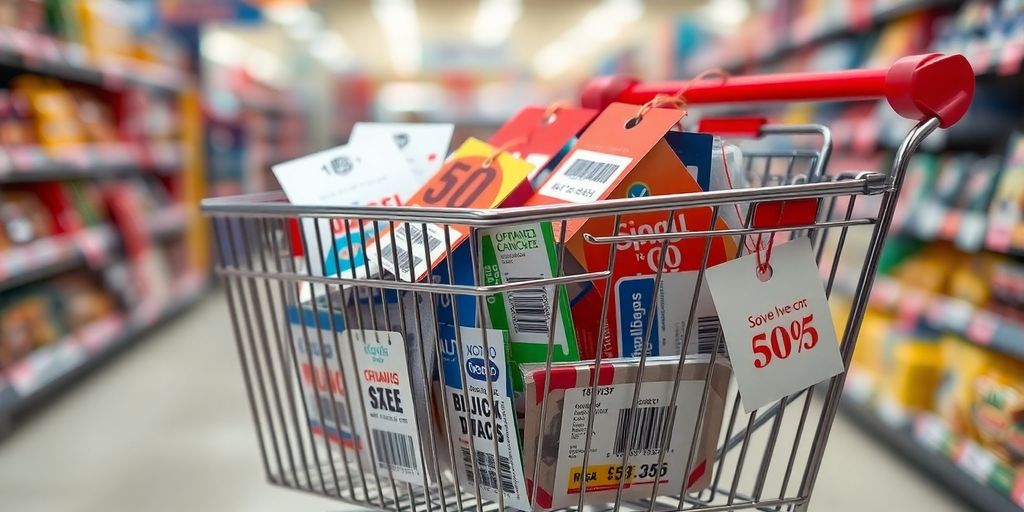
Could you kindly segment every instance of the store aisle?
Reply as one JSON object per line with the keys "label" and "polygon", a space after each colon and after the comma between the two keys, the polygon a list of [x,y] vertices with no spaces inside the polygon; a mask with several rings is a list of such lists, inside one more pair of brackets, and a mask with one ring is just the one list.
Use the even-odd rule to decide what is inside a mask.
{"label": "store aisle", "polygon": [[[46,409],[0,445],[0,509],[19,512],[152,511],[332,511],[346,509],[345,505],[265,485],[261,477],[259,460],[234,351],[225,300],[219,294],[209,298],[99,372]],[[957,501],[839,417],[814,499],[815,509],[836,512],[847,510],[927,510],[935,512],[961,510]]]}

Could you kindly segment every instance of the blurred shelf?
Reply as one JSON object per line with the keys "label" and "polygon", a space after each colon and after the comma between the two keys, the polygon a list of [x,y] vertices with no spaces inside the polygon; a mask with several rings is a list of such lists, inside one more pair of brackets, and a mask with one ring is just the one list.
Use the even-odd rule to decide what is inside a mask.
{"label": "blurred shelf", "polygon": [[962,4],[965,0],[908,0],[875,10],[868,20],[861,22],[849,21],[845,24],[823,28],[805,37],[781,43],[759,54],[743,58],[734,58],[722,68],[731,73],[737,73],[748,67],[757,68],[776,63],[788,57],[824,43],[858,35],[887,24],[901,17],[923,11],[952,8]]}
{"label": "blurred shelf", "polygon": [[56,154],[51,153],[38,146],[11,146],[0,148],[0,184],[77,179],[91,179],[137,175],[148,173],[162,175],[174,174],[180,171],[184,158],[181,142],[157,141],[148,143],[126,143],[88,144],[66,149]]}
{"label": "blurred shelf", "polygon": [[1020,512],[1024,505],[1024,472],[1014,470],[1001,463],[989,452],[969,439],[962,439],[950,432],[941,419],[929,414],[912,414],[897,410],[890,406],[874,406],[860,393],[844,393],[840,409],[846,417],[897,451],[950,491],[960,497],[965,505],[989,512]]}
{"label": "blurred shelf", "polygon": [[113,225],[106,223],[72,233],[52,236],[32,242],[28,244],[0,252],[0,290],[6,290],[35,280],[44,278],[85,263],[95,267],[105,262],[118,241],[117,232]]}
{"label": "blurred shelf", "polygon": [[[938,331],[953,333],[972,343],[992,350],[1024,362],[1024,324],[1015,320],[984,308],[980,308],[960,299],[930,293],[905,286],[890,277],[877,275],[869,299],[869,306],[897,315],[901,321],[909,325],[919,324]],[[855,285],[852,279],[845,275],[837,278],[834,291],[851,295]]]}
{"label": "blurred shelf", "polygon": [[185,311],[203,297],[208,286],[205,274],[193,273],[181,279],[176,280],[179,284],[170,299],[157,303],[145,303],[126,316],[114,315],[89,325],[51,345],[38,349],[30,356],[0,376],[0,438],[4,435],[10,426],[25,414],[138,340],[153,328]]}
{"label": "blurred shelf", "polygon": [[0,32],[0,64],[25,71],[111,90],[121,90],[125,85],[142,87],[166,93],[178,93],[190,87],[191,80],[184,71],[167,66],[121,57],[109,56],[96,63],[92,62],[86,49],[79,44],[59,41],[50,36],[4,27]]}
{"label": "blurred shelf", "polygon": [[188,225],[188,209],[183,205],[180,204],[167,207],[156,213],[152,214],[147,223],[148,232],[156,241],[165,241],[176,237],[184,233]]}

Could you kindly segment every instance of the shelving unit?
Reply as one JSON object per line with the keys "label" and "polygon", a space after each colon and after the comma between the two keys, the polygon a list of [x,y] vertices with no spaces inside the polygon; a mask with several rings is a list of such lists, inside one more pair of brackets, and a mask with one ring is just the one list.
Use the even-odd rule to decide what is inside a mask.
{"label": "shelving unit", "polygon": [[[861,2],[834,0],[776,3],[736,35],[720,38],[721,44],[699,49],[677,62],[685,62],[679,80],[720,67],[731,74],[816,71],[883,65],[906,53],[964,53],[976,71],[978,87],[972,109],[960,124],[941,133],[921,150],[943,157],[960,154],[1005,156],[1011,130],[1021,130],[1019,93],[1024,52],[1024,14],[1014,2],[965,0]],[[858,380],[856,363],[849,373],[842,407],[848,417],[914,463],[969,505],[981,510],[1016,511],[1024,510],[1024,475],[1010,470],[976,442],[955,436],[937,414],[904,412]],[[1005,314],[946,295],[925,293],[881,274],[875,280],[868,307],[895,317],[893,325],[949,334],[1005,357],[1024,361],[1024,323]],[[826,106],[770,107],[769,118],[821,123],[833,129],[832,170],[879,168],[879,162],[890,162],[891,150],[909,127],[905,121],[883,114],[888,110],[869,103],[842,102]],[[988,206],[972,209],[945,203],[926,195],[899,212],[890,234],[920,243],[952,245],[967,253],[991,253],[1015,259],[1024,255],[1018,248],[992,243]],[[858,283],[841,274],[835,283],[834,296],[850,296]],[[945,170],[945,160],[938,158],[932,179]],[[749,108],[739,107],[720,115],[743,115]],[[993,107],[988,95],[1005,100]],[[991,118],[993,110],[1004,116],[997,122]],[[998,9],[1016,10],[1014,15]]]}
{"label": "shelving unit", "polygon": [[[913,414],[890,407],[871,405],[866,399],[870,392],[858,394],[852,391],[849,383],[840,408],[845,416],[886,444],[962,499],[965,505],[980,510],[995,512],[1014,512],[1024,508],[1024,473],[1010,469],[997,461],[995,457],[972,441],[958,438],[949,432],[942,421],[928,414]],[[855,382],[857,378],[850,374],[848,382]]]}
{"label": "shelving unit", "polygon": [[[8,75],[29,74],[59,80],[73,86],[96,91],[105,99],[144,91],[174,106],[173,112],[180,113],[180,138],[127,138],[119,135],[117,142],[66,145],[58,150],[34,145],[0,146],[0,192],[7,188],[21,189],[47,183],[88,182],[104,187],[127,181],[152,180],[154,186],[166,187],[172,202],[151,212],[138,223],[147,244],[158,247],[168,244],[184,244],[191,263],[168,278],[170,287],[71,331],[54,342],[33,348],[32,352],[0,371],[0,438],[34,409],[148,334],[153,328],[188,309],[203,297],[209,286],[208,265],[199,257],[207,248],[196,209],[205,183],[201,159],[195,157],[201,150],[199,105],[196,80],[185,70],[117,56],[90,54],[82,45],[23,30],[0,27],[0,66]],[[114,262],[127,261],[130,266],[135,264],[127,252],[137,241],[111,218],[91,226],[0,250],[0,291],[8,295],[22,287],[31,287],[81,267],[100,273]]]}

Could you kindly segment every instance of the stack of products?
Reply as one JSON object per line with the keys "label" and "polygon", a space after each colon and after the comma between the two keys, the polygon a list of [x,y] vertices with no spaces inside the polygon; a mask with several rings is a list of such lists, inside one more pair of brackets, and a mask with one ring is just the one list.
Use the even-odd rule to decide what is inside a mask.
{"label": "stack of products", "polygon": [[[615,226],[610,215],[475,229],[463,225],[342,218],[301,218],[290,224],[281,268],[302,270],[311,276],[362,280],[363,286],[341,286],[319,279],[297,284],[282,313],[291,327],[289,353],[302,386],[309,432],[383,476],[418,485],[441,478],[458,481],[464,490],[479,485],[480,497],[528,511],[532,500],[544,509],[575,505],[585,486],[587,503],[612,502],[621,484],[626,499],[646,497],[656,485],[667,495],[708,487],[733,367],[724,349],[718,315],[706,282],[697,290],[700,265],[714,266],[736,257],[740,250],[731,236],[622,243],[613,251],[609,245],[585,243],[585,233],[648,234],[739,227],[745,208],[731,206],[715,216],[709,206],[679,210],[668,220],[663,212],[623,214]],[[485,141],[470,137],[448,155],[452,124],[356,124],[347,144],[274,166],[274,173],[292,204],[329,206],[366,205],[463,208],[497,208],[591,203],[602,200],[747,187],[741,149],[713,135],[672,130],[685,112],[666,108],[645,108],[641,119],[636,105],[612,104],[600,113],[583,108],[526,108]],[[521,283],[602,269],[611,271],[609,288],[585,283],[523,287],[485,297],[397,291],[382,285],[392,281],[485,286]],[[238,240],[246,228],[216,222],[226,258],[261,269],[266,262],[251,263]],[[587,475],[583,475],[585,445],[590,446]],[[594,379],[600,399],[590,407]],[[634,382],[639,384],[639,402],[633,403]]]}

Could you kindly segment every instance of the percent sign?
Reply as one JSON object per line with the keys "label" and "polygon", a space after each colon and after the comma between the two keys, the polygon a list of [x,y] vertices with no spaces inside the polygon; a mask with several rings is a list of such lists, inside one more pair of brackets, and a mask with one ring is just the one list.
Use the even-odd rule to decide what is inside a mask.
{"label": "percent sign", "polygon": [[796,347],[798,354],[804,349],[813,349],[817,344],[819,337],[817,330],[813,326],[814,315],[808,315],[799,320],[792,321],[789,326],[779,325],[772,328],[770,332],[761,332],[754,335],[751,340],[753,353],[755,354],[754,365],[758,369],[766,367],[775,359],[787,359],[792,353],[792,346],[794,339],[797,343]]}

